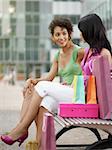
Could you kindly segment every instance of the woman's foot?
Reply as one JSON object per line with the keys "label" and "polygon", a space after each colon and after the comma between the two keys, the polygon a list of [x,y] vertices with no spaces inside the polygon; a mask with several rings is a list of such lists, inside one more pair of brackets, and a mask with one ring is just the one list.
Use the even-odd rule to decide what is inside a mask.
{"label": "woman's foot", "polygon": [[23,134],[20,134],[22,135],[17,138],[15,140],[13,136],[10,135],[12,134],[6,135],[2,135],[1,138],[2,141],[7,144],[10,145],[14,144],[15,142],[19,142],[19,147],[21,145],[28,136],[28,131],[24,132]]}

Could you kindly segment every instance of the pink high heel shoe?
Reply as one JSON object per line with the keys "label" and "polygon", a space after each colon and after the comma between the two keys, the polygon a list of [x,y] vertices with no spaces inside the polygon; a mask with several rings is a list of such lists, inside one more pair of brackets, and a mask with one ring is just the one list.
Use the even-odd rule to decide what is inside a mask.
{"label": "pink high heel shoe", "polygon": [[7,144],[10,145],[14,144],[15,142],[19,142],[19,148],[21,145],[28,136],[28,132],[27,132],[21,136],[16,140],[13,140],[10,136],[6,135],[2,135],[1,138],[2,141]]}

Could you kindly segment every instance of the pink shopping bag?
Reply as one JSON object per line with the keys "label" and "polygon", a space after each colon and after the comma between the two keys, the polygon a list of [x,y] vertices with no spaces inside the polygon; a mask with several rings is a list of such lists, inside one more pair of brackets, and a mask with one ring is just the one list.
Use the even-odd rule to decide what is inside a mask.
{"label": "pink shopping bag", "polygon": [[110,69],[108,59],[106,57],[102,56],[99,57],[95,60],[93,66],[94,64],[93,69],[93,74],[94,74],[96,78],[97,94],[99,106],[100,114],[100,118],[105,119],[112,119],[112,81],[110,73]]}
{"label": "pink shopping bag", "polygon": [[65,103],[61,103],[59,104],[58,115],[62,117],[66,117],[81,118],[98,118],[98,104],[81,104]]}
{"label": "pink shopping bag", "polygon": [[56,142],[55,135],[54,122],[53,115],[49,113],[45,113],[43,120],[42,134],[41,145],[41,150],[56,150]]}

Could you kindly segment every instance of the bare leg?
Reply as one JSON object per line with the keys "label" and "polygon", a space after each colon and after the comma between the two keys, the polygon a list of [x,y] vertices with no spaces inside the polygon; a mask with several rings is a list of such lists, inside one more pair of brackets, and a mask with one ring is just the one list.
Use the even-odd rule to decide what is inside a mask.
{"label": "bare leg", "polygon": [[17,139],[19,137],[28,129],[30,125],[36,117],[38,110],[40,104],[42,99],[34,89],[33,94],[29,107],[29,108],[22,121],[23,122],[20,122],[17,126],[9,135],[10,136],[11,136],[13,140]]}
{"label": "bare leg", "polygon": [[[43,116],[45,112],[48,112],[48,110],[43,107],[40,107],[38,111],[38,113],[35,120],[37,132],[36,133],[36,140],[38,144],[38,149],[40,146],[41,138],[42,128],[43,120]],[[25,115],[26,114],[30,104],[32,95],[34,88],[32,89],[32,93],[31,93],[27,90],[25,98],[23,101],[21,112],[21,118],[20,123],[22,121]]]}
{"label": "bare leg", "polygon": [[[41,138],[42,127],[43,121],[43,116],[45,112],[48,112],[48,110],[43,107],[40,107],[38,111],[38,113],[35,120],[37,132],[36,133],[36,140],[38,144],[38,148],[40,146]],[[28,89],[24,100],[23,101],[21,112],[21,118],[20,123],[22,121],[25,115],[26,114],[30,104],[31,103],[32,95],[34,88],[32,89],[32,93],[29,93]]]}
{"label": "bare leg", "polygon": [[32,91],[30,90],[29,92],[29,88],[26,92],[25,97],[23,100],[23,102],[20,115],[20,123],[22,121],[25,115],[26,114],[30,104],[33,94],[33,92],[34,88],[32,86]]}
{"label": "bare leg", "polygon": [[[25,115],[26,114],[30,104],[33,94],[34,87],[33,86],[31,90],[28,89],[26,92],[25,96],[23,100],[22,106],[20,114],[20,118],[19,123],[22,122],[23,119]],[[14,128],[13,128],[12,131],[16,129]]]}
{"label": "bare leg", "polygon": [[48,110],[43,107],[40,107],[39,110],[38,115],[35,120],[37,132],[36,133],[36,138],[38,145],[38,149],[40,147],[41,141],[42,128],[43,120],[44,113],[48,112]]}

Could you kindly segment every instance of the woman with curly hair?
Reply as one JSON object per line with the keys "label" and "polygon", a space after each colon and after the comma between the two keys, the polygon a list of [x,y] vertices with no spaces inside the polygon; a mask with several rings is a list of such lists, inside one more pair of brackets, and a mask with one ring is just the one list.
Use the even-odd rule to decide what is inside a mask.
{"label": "woman with curly hair", "polygon": [[[58,109],[58,106],[59,102],[70,102],[72,101],[73,93],[73,87],[70,86],[72,83],[74,76],[75,75],[80,75],[82,74],[82,70],[80,66],[82,58],[83,58],[84,54],[84,50],[79,47],[78,45],[74,44],[72,40],[73,26],[70,20],[66,18],[54,18],[50,24],[49,27],[50,32],[52,41],[60,47],[60,48],[57,52],[54,57],[54,62],[53,60],[52,66],[47,76],[43,78],[33,79],[28,79],[25,84],[23,93],[24,97],[24,99],[21,114],[21,119],[17,125],[16,128],[11,131],[9,135],[5,135],[1,136],[2,141],[6,143],[7,144],[11,145],[17,141],[21,144],[27,138],[28,134],[28,129],[32,122],[34,121],[36,122],[37,130],[37,137],[38,147],[40,147],[41,137],[43,118],[44,111],[45,112],[50,112],[52,113]],[[57,74],[61,77],[63,82],[61,83],[52,82],[52,81],[55,77]],[[31,96],[30,94],[31,91]]]}

